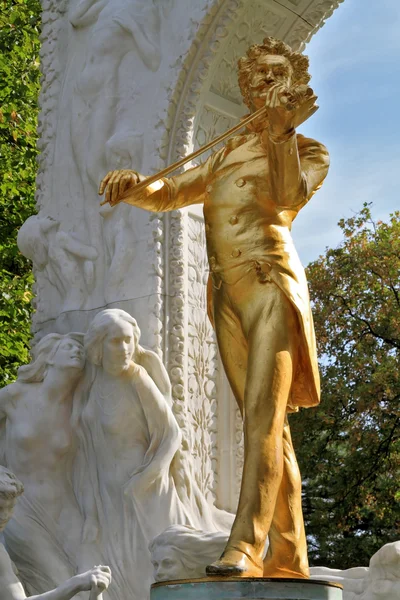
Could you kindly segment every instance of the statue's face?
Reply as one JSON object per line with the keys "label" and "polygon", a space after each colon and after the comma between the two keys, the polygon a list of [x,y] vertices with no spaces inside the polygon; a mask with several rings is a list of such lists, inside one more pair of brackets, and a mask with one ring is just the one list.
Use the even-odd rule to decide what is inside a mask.
{"label": "statue's face", "polygon": [[107,333],[103,342],[103,360],[102,364],[104,369],[111,374],[118,375],[122,374],[129,367],[135,348],[135,340],[132,325],[121,319],[116,322],[112,322],[107,328]]}
{"label": "statue's face", "polygon": [[62,339],[59,345],[51,364],[62,368],[65,367],[71,368],[73,367],[80,371],[84,368],[85,358],[83,345],[78,341],[72,338],[67,337]]}
{"label": "statue's face", "polygon": [[152,553],[152,562],[154,570],[153,574],[156,582],[162,581],[182,579],[186,573],[184,565],[175,552],[169,547],[165,547],[159,546]]}
{"label": "statue's face", "polygon": [[0,494],[0,532],[5,528],[12,515],[15,506],[16,500],[15,498],[11,499],[2,498],[1,493]]}
{"label": "statue's face", "polygon": [[271,86],[278,84],[286,87],[290,86],[292,74],[292,68],[290,62],[286,57],[278,55],[270,55],[266,54],[258,57],[253,67],[252,73],[249,81],[251,98],[253,103],[256,108],[264,106],[266,94]]}

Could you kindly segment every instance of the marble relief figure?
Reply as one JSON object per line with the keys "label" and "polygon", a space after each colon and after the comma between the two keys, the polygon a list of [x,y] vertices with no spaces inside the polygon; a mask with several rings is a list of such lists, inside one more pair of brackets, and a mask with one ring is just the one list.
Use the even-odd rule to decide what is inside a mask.
{"label": "marble relief figure", "polygon": [[37,343],[32,352],[32,363],[20,367],[17,380],[0,391],[1,461],[23,484],[26,493],[19,496],[13,515],[4,530],[5,547],[28,594],[43,594],[82,572],[89,572],[95,564],[109,565],[113,573],[113,585],[107,593],[111,600],[127,597],[141,600],[152,582],[152,568],[148,546],[151,540],[172,525],[183,525],[216,532],[221,528],[226,537],[233,517],[208,503],[196,483],[190,451],[182,440],[182,433],[172,409],[171,383],[158,355],[140,345],[140,330],[135,319],[122,309],[108,309],[99,312],[92,321],[86,333],[49,334]]}
{"label": "marble relief figure", "polygon": [[220,556],[226,544],[228,537],[227,533],[196,530],[194,528],[182,525],[172,525],[153,539],[149,546],[154,573],[155,582],[184,579],[201,578],[205,576],[206,566],[215,560]]}
{"label": "marble relief figure", "polygon": [[191,512],[181,501],[177,493],[171,469],[171,462],[181,443],[180,430],[172,411],[170,382],[164,367],[157,355],[139,345],[140,331],[134,318],[124,311],[117,309],[107,309],[97,314],[84,337],[88,364],[84,380],[75,392],[73,426],[80,440],[75,473],[75,489],[85,521],[83,529],[86,543],[92,543],[93,551],[90,556],[110,565],[114,574],[114,585],[110,597],[139,598],[151,581],[151,562],[147,548],[149,541],[173,523],[192,524]]}
{"label": "marble relief figure", "polygon": [[42,593],[55,587],[75,574],[78,564],[77,550],[80,546],[83,521],[72,486],[72,465],[75,452],[75,441],[70,422],[74,389],[83,374],[84,364],[83,335],[71,333],[66,335],[48,334],[35,346],[32,363],[20,367],[17,381],[0,390],[1,462],[23,482],[25,493],[19,498],[12,518],[3,532],[8,552],[15,563],[28,593]]}
{"label": "marble relief figure", "polygon": [[[75,107],[71,121],[71,138],[75,159],[79,168],[85,170],[80,174],[96,188],[101,171],[106,165],[107,158],[118,164],[123,155],[134,156],[141,142],[140,137],[126,117],[125,98],[132,95],[132,84],[135,78],[135,73],[130,73],[130,77],[124,77],[126,56],[130,56],[131,68],[138,60],[145,65],[150,72],[158,71],[161,59],[160,36],[161,18],[159,4],[154,1],[147,2],[120,0],[80,0],[71,11],[69,16],[70,22],[77,34],[82,30],[88,30],[88,39],[86,45],[86,60],[77,77],[73,101]],[[118,127],[115,119],[118,114]]]}
{"label": "marble relief figure", "polygon": [[[99,566],[74,576],[62,583],[57,588],[38,595],[30,596],[31,600],[69,600],[81,592],[90,592],[90,600],[102,600],[102,593],[109,587],[111,580],[111,570],[106,566]],[[13,473],[4,467],[0,467],[0,534],[9,521],[18,499],[23,493],[24,489],[23,485]],[[0,600],[25,600],[27,596],[23,587],[17,576],[16,569],[2,543],[0,541]]]}
{"label": "marble relief figure", "polygon": [[33,215],[27,219],[18,232],[18,246],[23,255],[32,260],[33,266],[48,283],[58,291],[60,299],[59,311],[65,311],[83,307],[89,292],[93,289],[94,281],[94,262],[97,258],[98,254],[95,248],[83,242],[72,232],[59,231],[59,222],[49,217],[42,217],[38,215]]}

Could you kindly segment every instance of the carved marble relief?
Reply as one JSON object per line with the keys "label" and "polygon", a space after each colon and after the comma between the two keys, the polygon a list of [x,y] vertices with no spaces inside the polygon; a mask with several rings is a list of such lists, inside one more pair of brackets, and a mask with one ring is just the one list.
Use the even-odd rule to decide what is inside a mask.
{"label": "carved marble relief", "polygon": [[196,469],[199,485],[204,494],[213,496],[215,492],[214,479],[216,451],[217,428],[216,409],[216,365],[217,346],[215,336],[210,322],[207,315],[207,308],[206,285],[209,271],[205,245],[205,235],[203,223],[201,219],[189,215],[188,220],[188,331],[188,409],[189,417],[194,433],[194,440],[193,451],[196,461]]}
{"label": "carved marble relief", "polygon": [[71,415],[73,393],[83,373],[84,365],[83,334],[48,334],[36,345],[31,363],[19,369],[18,380],[0,391],[1,431],[1,451],[2,461],[23,483],[25,491],[18,501],[13,515],[4,532],[7,550],[18,569],[20,577],[29,593],[39,593],[53,588],[74,575],[78,566],[76,552],[79,547],[83,522],[71,482],[73,457],[75,452],[75,439],[70,419]]}
{"label": "carved marble relief", "polygon": [[140,345],[140,331],[135,319],[128,313],[119,309],[108,309],[97,313],[86,333],[48,334],[35,346],[32,363],[20,368],[17,382],[0,391],[1,441],[0,450],[3,464],[14,472],[25,488],[4,531],[6,549],[18,568],[20,578],[28,592],[38,594],[54,588],[78,572],[85,571],[95,564],[109,564],[113,574],[113,583],[108,593],[111,600],[127,597],[142,599],[148,591],[152,578],[150,555],[147,549],[149,542],[169,526],[179,524],[211,531],[229,531],[233,516],[215,508],[203,480],[196,477],[199,467],[189,449],[186,436],[172,410],[171,383],[158,355]]}

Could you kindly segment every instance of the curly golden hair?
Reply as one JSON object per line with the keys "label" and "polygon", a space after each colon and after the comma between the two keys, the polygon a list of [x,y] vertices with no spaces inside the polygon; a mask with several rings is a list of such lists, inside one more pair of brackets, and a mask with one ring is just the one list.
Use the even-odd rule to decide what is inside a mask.
{"label": "curly golden hair", "polygon": [[245,104],[251,108],[251,100],[249,90],[250,77],[251,77],[254,64],[259,57],[263,55],[276,55],[286,57],[289,61],[293,70],[292,75],[292,83],[294,87],[307,85],[312,77],[308,74],[309,62],[308,57],[298,52],[293,51],[291,47],[282,41],[271,37],[268,37],[264,39],[262,44],[255,44],[251,46],[247,52],[247,56],[239,59],[238,64],[238,79],[239,85]]}

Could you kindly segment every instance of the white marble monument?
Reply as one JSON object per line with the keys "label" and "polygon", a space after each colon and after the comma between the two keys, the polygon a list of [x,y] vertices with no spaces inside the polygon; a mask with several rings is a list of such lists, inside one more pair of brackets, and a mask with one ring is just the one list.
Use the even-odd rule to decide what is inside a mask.
{"label": "white marble monument", "polygon": [[104,598],[146,599],[152,574],[148,543],[171,526],[189,526],[222,539],[228,532],[237,501],[243,457],[240,419],[220,364],[214,335],[206,313],[206,282],[208,274],[202,216],[196,207],[163,215],[151,214],[129,206],[99,207],[98,184],[108,169],[132,167],[147,174],[155,171],[223,132],[245,113],[236,80],[236,62],[249,45],[271,34],[300,49],[321,26],[342,0],[98,0],[42,0],[43,14],[41,65],[43,73],[39,127],[41,149],[37,187],[38,214],[27,220],[17,236],[21,252],[33,261],[36,284],[32,363],[20,369],[18,381],[0,392],[2,464],[10,468],[26,487],[3,534],[8,553],[16,565],[27,594],[42,594],[96,564],[110,565],[114,579]]}

